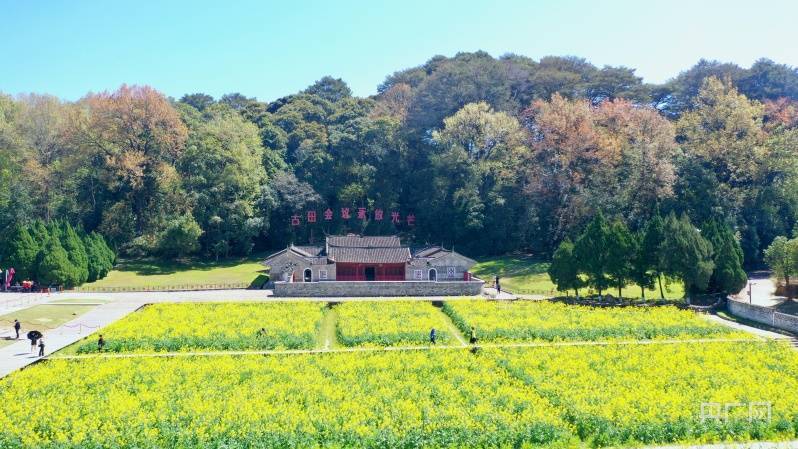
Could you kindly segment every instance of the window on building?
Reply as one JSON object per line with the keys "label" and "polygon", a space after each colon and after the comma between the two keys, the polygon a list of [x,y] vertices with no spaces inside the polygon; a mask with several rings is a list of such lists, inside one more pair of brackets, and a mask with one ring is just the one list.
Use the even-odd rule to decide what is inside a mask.
{"label": "window on building", "polygon": [[311,282],[312,280],[312,272],[310,268],[304,270],[304,277],[303,281],[306,282]]}
{"label": "window on building", "polygon": [[454,278],[456,274],[456,267],[447,267],[447,278]]}
{"label": "window on building", "polygon": [[414,270],[413,273],[413,279],[416,280],[422,280],[423,278],[423,270]]}
{"label": "window on building", "polygon": [[328,274],[327,270],[319,270],[318,274],[318,278],[321,280],[327,280],[328,278]]}

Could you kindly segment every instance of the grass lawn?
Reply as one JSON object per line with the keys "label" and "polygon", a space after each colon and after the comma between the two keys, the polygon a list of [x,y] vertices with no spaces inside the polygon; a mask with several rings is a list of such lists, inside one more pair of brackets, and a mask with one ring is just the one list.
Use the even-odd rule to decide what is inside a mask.
{"label": "grass lawn", "polygon": [[259,285],[266,281],[266,268],[260,262],[262,258],[255,256],[245,258],[231,259],[217,262],[198,260],[164,261],[151,259],[141,260],[123,260],[104,279],[91,283],[85,284],[81,289],[141,288],[145,287],[162,288],[166,287],[177,288],[181,286],[192,287],[192,286],[234,284]]}
{"label": "grass lawn", "polygon": [[[486,281],[486,286],[492,286],[494,277],[499,274],[502,287],[516,294],[524,294],[558,296],[562,294],[556,291],[556,287],[550,279],[547,273],[549,262],[523,255],[508,255],[483,259],[471,269],[472,274]],[[662,284],[666,299],[680,299],[684,296],[683,285],[679,282],[673,282],[669,284]],[[622,296],[626,298],[639,298],[641,294],[640,288],[634,285],[629,285],[622,290]],[[646,291],[646,299],[660,299],[659,288]],[[596,293],[587,289],[582,289],[579,293],[583,295]],[[617,296],[617,289],[610,288],[607,293]]]}
{"label": "grass lawn", "polygon": [[[95,306],[87,305],[38,305],[11,313],[0,315],[0,327],[2,327],[4,336],[8,336],[12,328],[14,319],[18,319],[22,324],[21,336],[29,330],[36,329],[46,334],[47,331],[74,319],[92,309]],[[0,346],[11,341],[4,339],[0,341]]]}

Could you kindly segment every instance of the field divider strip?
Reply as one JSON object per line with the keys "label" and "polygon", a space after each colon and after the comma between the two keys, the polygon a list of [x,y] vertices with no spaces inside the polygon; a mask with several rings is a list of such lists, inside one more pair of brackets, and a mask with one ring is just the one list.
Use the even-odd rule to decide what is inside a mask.
{"label": "field divider strip", "polygon": [[160,358],[183,357],[206,357],[260,355],[295,355],[314,354],[374,352],[441,350],[461,350],[468,347],[483,349],[520,348],[553,347],[584,346],[641,345],[666,345],[690,343],[732,343],[736,342],[759,343],[765,343],[771,341],[785,341],[789,339],[771,339],[732,338],[728,339],[679,339],[645,340],[593,341],[550,342],[508,343],[492,343],[463,346],[458,345],[424,346],[361,347],[326,349],[288,350],[238,351],[203,351],[181,352],[145,353],[117,353],[66,355],[53,355],[43,358],[47,360],[63,359],[72,360],[100,358]]}

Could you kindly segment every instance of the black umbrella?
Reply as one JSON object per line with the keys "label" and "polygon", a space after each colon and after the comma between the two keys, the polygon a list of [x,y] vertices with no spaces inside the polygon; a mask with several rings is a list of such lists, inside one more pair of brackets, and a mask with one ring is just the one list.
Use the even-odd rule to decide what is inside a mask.
{"label": "black umbrella", "polygon": [[43,335],[42,333],[36,330],[32,330],[27,333],[27,338],[30,340],[37,340],[44,336]]}

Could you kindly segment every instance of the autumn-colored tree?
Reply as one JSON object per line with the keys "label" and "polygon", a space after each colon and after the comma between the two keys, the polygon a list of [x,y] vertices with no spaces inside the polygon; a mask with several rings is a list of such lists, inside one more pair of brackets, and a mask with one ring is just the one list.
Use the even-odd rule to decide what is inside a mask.
{"label": "autumn-colored tree", "polygon": [[179,115],[164,96],[150,87],[124,85],[116,91],[89,95],[81,100],[80,105],[85,111],[79,118],[73,137],[74,141],[94,154],[102,169],[100,180],[115,201],[123,201],[129,204],[135,218],[136,233],[152,233],[165,223],[169,216],[177,215],[186,204],[179,194],[179,183],[169,182],[174,170],[172,166],[182,152],[187,138],[187,129]]}

